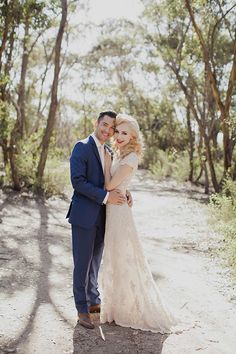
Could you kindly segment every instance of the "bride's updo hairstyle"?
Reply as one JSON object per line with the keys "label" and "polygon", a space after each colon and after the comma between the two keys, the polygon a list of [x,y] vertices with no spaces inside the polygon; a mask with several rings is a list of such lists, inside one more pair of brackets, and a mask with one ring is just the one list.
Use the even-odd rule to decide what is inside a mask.
{"label": "bride's updo hairstyle", "polygon": [[135,119],[131,116],[121,113],[123,114],[118,114],[116,118],[116,127],[117,127],[121,124],[125,123],[128,124],[131,129],[131,138],[128,144],[123,147],[120,151],[116,146],[114,147],[118,155],[118,159],[122,159],[129,154],[129,153],[134,152],[140,157],[141,157],[143,144],[142,142],[142,138],[140,130],[139,125],[136,119]]}

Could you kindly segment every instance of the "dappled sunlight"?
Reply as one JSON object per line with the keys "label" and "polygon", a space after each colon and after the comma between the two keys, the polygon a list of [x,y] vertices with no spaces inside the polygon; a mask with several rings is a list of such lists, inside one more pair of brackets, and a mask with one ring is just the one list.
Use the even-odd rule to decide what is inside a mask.
{"label": "dappled sunlight", "polygon": [[[70,249],[70,238],[68,238],[68,245],[64,243],[64,248],[60,233],[56,229],[54,224],[50,225],[48,222],[48,205],[43,202],[34,202],[30,200],[23,205],[19,199],[14,206],[10,206],[11,215],[4,213],[3,224],[9,235],[5,234],[5,238],[2,241],[2,249],[5,255],[4,261],[7,262],[1,281],[3,290],[2,302],[5,303],[4,309],[7,311],[3,315],[6,320],[5,330],[7,330],[5,343],[9,347],[14,347],[24,343],[28,349],[32,345],[31,336],[29,342],[27,337],[39,327],[42,323],[44,328],[52,320],[58,323],[58,319],[69,328],[73,327],[73,318],[71,309],[73,308],[73,300],[71,294],[71,273],[72,263]],[[61,299],[61,291],[66,285],[68,290],[66,297],[69,299],[68,308],[64,311],[65,303],[63,307],[57,302],[54,303],[57,293]],[[23,221],[20,235],[14,233],[15,224],[20,222],[22,213],[28,216]],[[12,212],[15,216],[15,222],[12,226],[11,219]],[[52,227],[54,232],[50,233],[50,227]],[[55,346],[55,342],[52,341],[51,345]],[[64,304],[66,298],[62,297]],[[58,244],[55,244],[55,235],[56,239]],[[42,332],[37,334],[42,336]],[[67,285],[65,281],[67,278]]]}
{"label": "dappled sunlight", "polygon": [[[191,354],[195,353],[218,354],[235,354],[236,340],[232,334],[236,324],[236,280],[232,275],[236,262],[236,114],[235,94],[236,74],[236,3],[231,1],[107,0],[14,1],[1,1],[0,8],[0,252],[1,301],[0,326],[1,352],[25,354],[142,354]],[[135,146],[135,133],[139,141],[143,140],[142,153],[133,165],[123,161],[122,171],[138,169],[131,188],[133,203],[132,209],[139,239],[155,282],[167,307],[173,315],[187,326],[185,331],[167,336],[118,326],[114,323],[100,325],[99,314],[92,314],[96,329],[88,331],[77,323],[78,318],[73,295],[73,264],[71,226],[66,218],[75,184],[75,199],[69,221],[84,228],[91,222],[96,219],[96,209],[102,202],[95,194],[105,195],[104,189],[110,189],[109,202],[119,193],[108,188],[110,175],[114,175],[110,166],[119,156]],[[93,161],[87,153],[85,140],[95,131],[106,145],[99,155],[94,144]],[[130,115],[136,128],[127,131],[119,130],[119,114]],[[117,260],[125,243],[120,242],[109,264]],[[128,206],[125,205],[124,221],[121,226],[129,230]],[[99,277],[99,282],[106,263],[104,256]],[[119,294],[119,284],[115,284],[112,294]],[[116,140],[120,155],[114,147],[112,140]],[[128,280],[128,272],[126,267],[122,274]],[[104,174],[98,165],[100,155]],[[111,234],[114,239],[117,232],[111,228]],[[128,253],[125,257],[129,267],[130,257]],[[107,116],[108,110],[114,111],[111,117]],[[133,287],[135,282],[132,275],[130,283]],[[82,147],[76,153],[74,145]],[[129,188],[124,183],[123,194]],[[113,220],[120,220],[117,212]],[[108,288],[112,282],[108,276]]]}
{"label": "dappled sunlight", "polygon": [[14,338],[20,338],[22,334],[22,328],[27,328],[28,324],[32,322],[34,316],[33,312],[34,304],[37,300],[36,295],[36,290],[33,286],[27,287],[25,285],[25,289],[15,289],[14,294],[13,292],[9,298],[9,294],[3,294],[1,297],[1,316],[4,320],[0,322],[0,329],[1,333],[5,333],[5,340],[8,344],[11,343]]}
{"label": "dappled sunlight", "polygon": [[[184,322],[193,324],[193,328],[179,335],[171,335],[167,337],[106,324],[101,326],[107,341],[102,340],[98,326],[92,333],[75,324],[77,319],[72,291],[72,268],[71,239],[69,226],[64,218],[69,203],[62,200],[35,201],[24,199],[23,205],[20,199],[14,202],[14,209],[10,202],[10,208],[18,221],[23,215],[27,215],[27,221],[20,234],[14,233],[10,223],[11,217],[7,212],[9,204],[5,203],[2,215],[3,222],[1,226],[6,232],[2,242],[4,269],[1,301],[4,305],[3,318],[7,325],[3,329],[6,334],[4,342],[6,348],[15,348],[30,353],[35,345],[43,351],[57,354],[63,347],[66,352],[82,353],[87,347],[90,353],[107,353],[115,345],[122,350],[128,345],[131,349],[148,347],[151,354],[156,347],[162,353],[173,353],[173,348],[186,348],[197,348],[205,345],[208,337],[212,342],[207,342],[211,349],[220,345],[214,339],[222,330],[222,325],[226,328],[234,323],[234,315],[233,304],[224,300],[228,290],[226,285],[223,289],[223,295],[217,291],[223,269],[217,269],[218,275],[215,271],[214,260],[206,247],[208,239],[217,242],[217,237],[208,226],[204,206],[196,200],[181,192],[178,198],[173,190],[165,197],[161,190],[161,183],[155,193],[142,190],[138,173],[137,181],[134,182],[132,195],[134,199],[133,212],[141,242],[155,281],[166,304],[173,313]],[[220,325],[216,320],[224,313],[228,316],[221,319]],[[225,338],[231,343],[230,335],[224,333]],[[140,185],[140,191],[135,189],[136,183]],[[99,326],[99,320],[95,317],[95,321]],[[167,182],[163,185],[168,189]],[[57,208],[55,213],[55,203]]]}

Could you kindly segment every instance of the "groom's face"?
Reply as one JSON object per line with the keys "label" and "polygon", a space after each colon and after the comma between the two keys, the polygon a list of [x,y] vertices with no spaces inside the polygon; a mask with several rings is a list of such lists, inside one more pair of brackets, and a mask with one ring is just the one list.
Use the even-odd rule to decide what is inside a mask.
{"label": "groom's face", "polygon": [[106,115],[100,119],[102,120],[96,122],[95,129],[95,134],[97,138],[102,144],[106,142],[108,139],[114,135],[115,125],[115,118],[112,118]]}

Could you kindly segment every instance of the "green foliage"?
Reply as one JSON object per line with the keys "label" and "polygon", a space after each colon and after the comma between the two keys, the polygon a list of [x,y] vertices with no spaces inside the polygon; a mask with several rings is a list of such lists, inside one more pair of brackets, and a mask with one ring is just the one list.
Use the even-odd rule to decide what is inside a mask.
{"label": "green foliage", "polygon": [[236,268],[236,182],[229,179],[224,181],[223,189],[221,193],[212,195],[210,202],[210,206],[214,216],[216,220],[216,227],[224,236],[222,247],[223,252],[226,254],[227,258],[229,264],[235,268]]}
{"label": "green foliage", "polygon": [[188,180],[189,168],[189,163],[188,156],[186,152],[178,153],[175,151],[167,152],[160,150],[158,150],[155,155],[155,162],[150,165],[150,169],[152,173],[159,179],[164,179],[168,177],[171,177],[181,182]]}
{"label": "green foliage", "polygon": [[6,102],[0,100],[0,145],[2,145],[4,140],[7,139],[8,139],[10,131],[10,124],[9,108]]}
{"label": "green foliage", "polygon": [[45,172],[43,179],[43,192],[45,197],[48,198],[55,195],[59,196],[64,197],[66,190],[68,187],[70,179],[69,172],[69,166],[68,162],[64,162],[55,158],[53,158],[53,159],[49,157],[47,161]]}
{"label": "green foliage", "polygon": [[[209,179],[213,181],[214,187],[218,191],[214,168],[220,160],[214,150],[210,151],[212,145],[217,146],[217,134],[221,131],[222,127],[218,122],[217,104],[210,87],[209,76],[205,75],[207,66],[200,43],[187,9],[181,1],[169,0],[163,0],[156,2],[152,0],[144,0],[145,8],[143,19],[144,27],[146,31],[145,36],[150,56],[155,63],[161,57],[165,64],[164,71],[169,72],[171,82],[175,81],[180,86],[176,90],[176,97],[180,95],[181,89],[190,112],[188,117],[192,126],[196,120],[198,131],[195,127],[196,136],[194,149],[204,156],[204,150],[199,145],[206,145],[208,159],[207,163]],[[227,2],[211,1],[199,1],[190,2],[197,25],[200,29],[209,57],[209,66],[213,68],[215,78],[223,103],[228,86],[228,82],[233,56],[236,6],[229,7]],[[229,135],[235,137],[235,125],[232,120],[235,115],[234,99],[230,108],[229,123],[230,131]],[[218,152],[222,155],[223,147],[218,145]],[[208,135],[214,126],[214,136]],[[203,136],[207,139],[198,139],[197,134]],[[223,173],[217,179],[221,180]],[[219,175],[220,168],[216,168]],[[173,101],[177,99],[172,95]],[[201,159],[201,155],[196,158]]]}
{"label": "green foliage", "polygon": [[19,152],[17,155],[16,162],[19,173],[20,182],[23,187],[30,188],[34,185],[35,179],[36,170],[38,162],[39,156],[39,152],[38,152],[41,139],[42,135],[42,129],[37,132],[32,134],[26,139],[20,141],[19,148]]}
{"label": "green foliage", "polygon": [[[54,30],[59,24],[57,16],[61,13],[61,4],[59,0],[48,1],[38,0],[31,0],[23,1],[15,0],[13,1],[5,1],[0,4],[0,36],[1,40],[0,63],[0,145],[2,149],[2,164],[5,170],[1,179],[3,184],[8,184],[11,176],[14,189],[27,188],[32,188],[35,183],[36,170],[39,159],[39,153],[48,110],[51,87],[48,83],[48,78],[52,71],[51,66],[53,59],[51,52],[55,44],[55,34]],[[61,157],[61,148],[57,146],[54,150],[54,156]]]}
{"label": "green foliage", "polygon": [[[56,145],[56,140],[54,136],[50,145],[49,154],[44,175],[42,188],[43,190],[43,195],[48,198],[54,195],[63,196],[69,181],[69,166],[63,162],[64,156],[64,151]],[[19,147],[21,152],[16,155],[16,162],[19,173],[20,182],[23,189],[35,191],[37,190],[36,179],[36,174],[39,157],[39,146],[42,138],[43,130],[41,130],[31,135],[27,140],[21,141]],[[3,179],[3,184],[6,185],[10,184],[11,178],[9,164],[5,168]]]}
{"label": "green foliage", "polygon": [[[64,151],[61,147],[57,146],[55,134],[51,139],[47,163],[46,165],[42,188],[45,197],[50,197],[54,195],[62,196],[65,191],[66,185],[68,185],[69,177],[69,168],[68,164],[65,168],[65,163],[62,162],[65,157]],[[22,142],[21,147],[21,153],[17,161],[22,185],[35,191],[36,189],[36,174],[39,157],[39,147],[43,132],[41,129],[38,133],[31,134],[30,138],[26,141]]]}
{"label": "green foliage", "polygon": [[[203,134],[195,120],[196,116],[190,112],[187,126],[186,111],[186,100],[176,77],[177,72],[191,99],[207,135],[215,128],[216,134],[221,130],[217,109],[206,82],[205,68],[203,63],[201,47],[194,31],[186,8],[181,0],[143,0],[145,9],[138,24],[124,19],[108,20],[99,26],[88,24],[83,25],[85,30],[93,27],[95,42],[88,52],[79,52],[81,36],[85,33],[77,22],[73,29],[78,51],[71,47],[72,24],[68,22],[67,33],[67,45],[62,44],[66,54],[61,59],[62,69],[58,116],[52,141],[50,145],[49,158],[44,183],[46,193],[50,195],[61,188],[63,180],[57,172],[63,159],[68,159],[72,147],[76,140],[83,138],[93,131],[93,122],[101,110],[109,108],[133,115],[139,122],[146,146],[142,167],[149,168],[161,178],[170,176],[182,180],[187,180],[189,172],[189,161],[187,152],[193,147],[194,173],[200,172],[202,159],[206,159]],[[24,28],[29,24],[29,34],[25,40],[30,53],[26,75],[25,112],[25,136],[17,148],[16,160],[22,185],[28,188],[35,187],[35,176],[43,130],[46,124],[50,96],[52,71],[53,48],[55,44],[55,33],[61,9],[59,0],[46,1],[40,0],[31,0],[23,1],[16,0],[0,3],[0,38],[8,28],[7,41],[0,66],[1,71],[0,76],[0,143],[8,150],[10,143],[10,135],[16,119],[19,87],[19,78],[22,59],[22,43]],[[223,94],[227,85],[227,74],[230,69],[233,50],[232,36],[235,25],[235,9],[229,12],[223,21],[219,19],[228,9],[228,2],[197,0],[192,3],[193,10],[208,47],[220,88]],[[223,148],[216,140],[215,145],[210,141],[218,181],[223,173],[222,154]],[[236,125],[235,119],[236,104],[233,96],[229,125],[231,135],[235,137]],[[74,1],[69,3],[69,12],[74,13],[77,8],[80,12],[86,2],[78,4]],[[5,181],[10,177],[8,164],[5,173]],[[15,50],[9,55],[11,46]]]}
{"label": "green foliage", "polygon": [[[37,133],[32,134],[27,140],[20,141],[18,154],[17,152],[16,157],[16,166],[18,170],[19,178],[21,186],[24,189],[36,191],[36,174],[39,157],[39,147],[41,139],[42,131]],[[52,139],[52,146],[50,150],[49,159],[49,168],[45,174],[45,178],[44,182],[45,186],[45,191],[44,193],[47,197],[55,194],[62,195],[64,190],[62,187],[65,184],[61,182],[65,175],[65,171],[61,172],[62,175],[55,173],[56,165],[60,166],[61,162],[64,157],[64,151],[60,148],[55,145],[55,139]],[[3,186],[7,185],[11,185],[11,171],[9,162],[5,167],[3,163],[3,158],[1,155],[0,166],[0,185]],[[52,176],[50,174],[52,170]]]}
{"label": "green foliage", "polygon": [[11,183],[11,172],[9,164],[6,166],[4,166],[3,162],[0,162],[0,187],[7,186],[9,186]]}

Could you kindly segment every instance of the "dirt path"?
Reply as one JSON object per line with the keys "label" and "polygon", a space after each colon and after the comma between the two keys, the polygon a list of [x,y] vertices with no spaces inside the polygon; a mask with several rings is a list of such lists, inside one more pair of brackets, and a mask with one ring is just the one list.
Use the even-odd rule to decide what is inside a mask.
{"label": "dirt path", "polygon": [[233,281],[229,279],[228,270],[223,268],[213,255],[219,239],[208,224],[204,196],[197,191],[192,191],[186,186],[178,186],[172,182],[158,183],[150,181],[141,171],[133,184],[134,213],[141,240],[154,277],[162,293],[162,297],[172,310],[185,321],[192,324],[189,330],[177,335],[164,336],[110,325],[102,325],[106,341],[102,340],[98,326],[91,332],[75,324],[76,316],[71,290],[71,277],[72,267],[70,229],[64,217],[69,203],[56,199],[44,203],[25,196],[19,198],[16,194],[1,195],[0,214],[1,222],[0,226],[1,242],[0,254],[2,291],[1,295],[0,326],[1,353],[48,354],[75,353],[123,353],[190,354],[194,353],[225,354],[236,354],[236,298]]}

